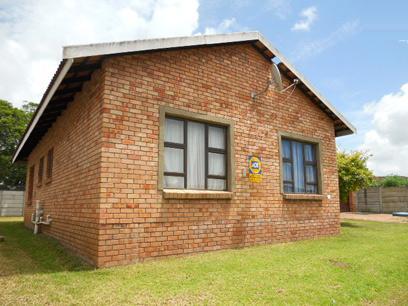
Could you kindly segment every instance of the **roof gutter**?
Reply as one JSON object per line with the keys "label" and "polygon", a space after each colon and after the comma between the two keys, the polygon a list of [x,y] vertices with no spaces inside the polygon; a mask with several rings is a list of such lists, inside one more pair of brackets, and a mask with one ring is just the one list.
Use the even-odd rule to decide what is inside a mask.
{"label": "roof gutter", "polygon": [[19,154],[24,145],[37,123],[57,89],[74,62],[74,59],[66,59],[65,63],[44,99],[40,105],[39,108],[25,133],[23,138],[19,144],[12,158],[13,163],[16,161]]}

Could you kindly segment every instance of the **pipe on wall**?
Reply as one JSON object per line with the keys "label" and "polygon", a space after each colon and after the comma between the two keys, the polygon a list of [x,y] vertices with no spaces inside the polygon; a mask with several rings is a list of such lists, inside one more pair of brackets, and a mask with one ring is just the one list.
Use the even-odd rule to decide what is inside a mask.
{"label": "pipe on wall", "polygon": [[35,210],[33,214],[32,213],[31,221],[34,225],[34,230],[33,232],[35,235],[38,234],[39,229],[39,225],[43,224],[44,225],[50,225],[52,221],[52,217],[51,219],[50,215],[47,215],[45,219],[43,219],[43,209],[41,206],[41,202],[40,200],[36,200]]}

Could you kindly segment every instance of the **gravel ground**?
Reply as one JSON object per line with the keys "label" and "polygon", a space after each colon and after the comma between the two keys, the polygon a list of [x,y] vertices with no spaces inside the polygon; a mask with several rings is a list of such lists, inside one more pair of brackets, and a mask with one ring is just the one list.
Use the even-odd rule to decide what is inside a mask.
{"label": "gravel ground", "polygon": [[394,216],[391,214],[384,214],[368,213],[364,213],[344,212],[340,214],[341,219],[365,220],[368,221],[390,222],[404,223],[408,223],[408,217],[400,217]]}

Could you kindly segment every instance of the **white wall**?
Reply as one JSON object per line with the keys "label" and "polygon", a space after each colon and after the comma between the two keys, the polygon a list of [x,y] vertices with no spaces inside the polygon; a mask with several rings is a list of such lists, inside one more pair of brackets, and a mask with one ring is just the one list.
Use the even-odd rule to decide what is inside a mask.
{"label": "white wall", "polygon": [[24,191],[0,191],[0,216],[22,216],[23,214],[24,200]]}

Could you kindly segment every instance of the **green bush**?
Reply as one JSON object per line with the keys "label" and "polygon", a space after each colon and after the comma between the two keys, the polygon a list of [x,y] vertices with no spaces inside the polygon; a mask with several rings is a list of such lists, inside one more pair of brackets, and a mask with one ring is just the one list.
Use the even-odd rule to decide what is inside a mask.
{"label": "green bush", "polygon": [[373,173],[367,166],[367,162],[370,156],[367,152],[357,151],[350,152],[338,151],[337,154],[337,162],[339,179],[339,183],[340,197],[341,201],[346,202],[348,196],[350,192],[356,191],[367,187],[374,183],[374,177]]}
{"label": "green bush", "polygon": [[408,178],[396,175],[390,175],[388,176],[387,176],[381,180],[377,181],[374,185],[376,186],[383,187],[401,187],[408,186]]}

